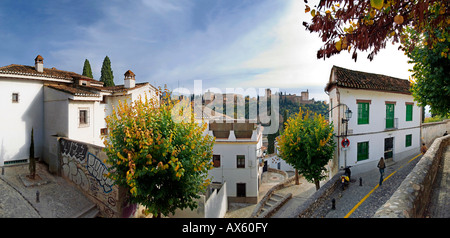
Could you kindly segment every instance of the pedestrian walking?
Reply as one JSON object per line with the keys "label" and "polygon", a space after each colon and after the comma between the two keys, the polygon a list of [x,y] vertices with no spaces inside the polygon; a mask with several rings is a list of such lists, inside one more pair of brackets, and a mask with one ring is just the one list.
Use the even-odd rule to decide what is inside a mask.
{"label": "pedestrian walking", "polygon": [[426,144],[425,146],[425,143],[423,143],[421,149],[420,149],[423,156],[426,152],[427,150]]}
{"label": "pedestrian walking", "polygon": [[383,157],[381,157],[378,163],[377,167],[379,168],[380,174],[380,179],[379,184],[381,187],[383,180],[384,170],[386,167],[385,162]]}

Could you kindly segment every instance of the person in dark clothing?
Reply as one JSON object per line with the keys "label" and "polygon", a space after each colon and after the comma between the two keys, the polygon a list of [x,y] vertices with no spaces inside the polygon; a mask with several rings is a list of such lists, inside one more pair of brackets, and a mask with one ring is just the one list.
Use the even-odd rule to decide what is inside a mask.
{"label": "person in dark clothing", "polygon": [[383,180],[384,170],[386,167],[385,162],[383,157],[381,157],[377,166],[379,168],[380,174],[380,179],[379,184],[381,187]]}
{"label": "person in dark clothing", "polygon": [[420,149],[423,156],[426,152],[427,150],[426,144],[425,146],[425,143],[423,143],[421,149]]}

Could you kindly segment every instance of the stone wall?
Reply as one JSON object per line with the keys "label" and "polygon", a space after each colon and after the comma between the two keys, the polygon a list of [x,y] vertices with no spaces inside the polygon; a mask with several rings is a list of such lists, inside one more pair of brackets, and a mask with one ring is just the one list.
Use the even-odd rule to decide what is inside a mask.
{"label": "stone wall", "polygon": [[450,134],[436,139],[425,154],[417,164],[410,174],[408,175],[388,201],[375,213],[374,217],[379,218],[422,218],[426,208],[429,203],[431,194],[431,190],[433,186],[443,154],[448,146],[450,145]]}
{"label": "stone wall", "polygon": [[134,210],[134,206],[126,205],[126,191],[118,186],[110,179],[105,176],[108,166],[104,164],[107,156],[102,147],[65,138],[58,138],[58,147],[59,168],[61,176],[70,181],[87,197],[96,204],[100,212],[100,217],[129,217]]}
{"label": "stone wall", "polygon": [[437,138],[443,136],[443,135],[446,130],[450,135],[450,119],[448,119],[443,121],[437,122],[425,123],[421,125],[421,143],[425,143],[429,147],[433,141]]}

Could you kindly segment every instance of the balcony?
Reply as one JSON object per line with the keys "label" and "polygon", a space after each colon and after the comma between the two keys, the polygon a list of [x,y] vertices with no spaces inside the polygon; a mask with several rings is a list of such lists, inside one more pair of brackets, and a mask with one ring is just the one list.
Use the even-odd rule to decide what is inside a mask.
{"label": "balcony", "polygon": [[398,129],[398,118],[385,118],[385,130],[393,130]]}

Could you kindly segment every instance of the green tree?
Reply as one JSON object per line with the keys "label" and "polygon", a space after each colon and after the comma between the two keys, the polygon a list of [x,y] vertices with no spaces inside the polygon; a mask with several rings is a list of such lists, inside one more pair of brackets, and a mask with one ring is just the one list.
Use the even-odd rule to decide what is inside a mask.
{"label": "green tree", "polygon": [[104,59],[101,70],[101,74],[100,81],[104,83],[104,86],[108,87],[109,86],[115,86],[113,72],[111,68],[111,62],[108,56],[107,55]]}
{"label": "green tree", "polygon": [[326,171],[325,166],[331,158],[332,159],[334,150],[336,146],[333,140],[333,124],[328,122],[321,114],[315,114],[311,118],[309,110],[303,114],[301,107],[298,113],[296,113],[294,117],[290,117],[287,122],[286,127],[281,136],[277,138],[280,155],[281,158],[291,165],[310,182],[315,183],[317,191],[320,187],[319,181],[325,178],[324,171]]}
{"label": "green tree", "polygon": [[[111,165],[108,176],[119,185],[129,189],[131,202],[141,204],[146,207],[146,212],[158,217],[172,213],[178,208],[182,209],[189,208],[194,209],[197,205],[195,199],[199,198],[199,194],[204,191],[209,184],[207,177],[208,170],[212,169],[212,149],[215,138],[202,134],[206,128],[206,124],[199,125],[193,118],[179,121],[172,115],[180,115],[176,104],[171,101],[169,92],[165,89],[164,98],[160,101],[155,98],[139,99],[130,104],[120,101],[118,106],[113,109],[113,113],[105,119],[107,124],[108,134],[104,140],[105,150],[108,156],[107,163]],[[190,109],[192,114],[192,107],[185,107]],[[157,96],[161,95],[160,89]]]}
{"label": "green tree", "polygon": [[83,71],[82,75],[90,78],[93,78],[93,76],[90,64],[88,60],[89,59],[85,59],[84,65],[83,67]]}
{"label": "green tree", "polygon": [[408,30],[409,36],[405,41],[405,47],[413,49],[411,51],[407,51],[410,62],[414,64],[412,72],[411,82],[411,91],[416,101],[422,106],[430,105],[431,111],[433,115],[439,115],[443,117],[450,117],[450,61],[449,57],[450,43],[450,31],[443,31],[440,29],[435,29],[434,34],[438,39],[435,43],[427,32],[421,33],[412,28]]}

